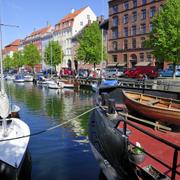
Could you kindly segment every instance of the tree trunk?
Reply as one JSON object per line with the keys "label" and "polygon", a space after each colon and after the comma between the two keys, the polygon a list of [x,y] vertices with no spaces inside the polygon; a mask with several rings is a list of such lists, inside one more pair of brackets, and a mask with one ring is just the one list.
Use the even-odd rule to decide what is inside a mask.
{"label": "tree trunk", "polygon": [[94,70],[95,72],[96,64],[96,63],[94,63]]}

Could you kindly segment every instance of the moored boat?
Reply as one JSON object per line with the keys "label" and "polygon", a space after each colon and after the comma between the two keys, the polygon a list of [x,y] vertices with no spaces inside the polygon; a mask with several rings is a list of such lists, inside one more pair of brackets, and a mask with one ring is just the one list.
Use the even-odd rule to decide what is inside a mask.
{"label": "moored boat", "polygon": [[[30,130],[27,124],[23,121],[17,118],[13,118],[9,116],[11,112],[9,100],[7,94],[5,90],[4,80],[3,65],[2,47],[1,46],[0,55],[0,70],[1,76],[0,81],[1,79],[0,88],[0,177],[3,176],[3,179],[6,179],[17,180],[23,163],[29,141]],[[1,23],[0,25],[0,34],[1,32]],[[1,38],[0,41],[2,40]],[[22,138],[19,137],[24,137]]]}
{"label": "moored boat", "polygon": [[97,107],[93,111],[90,116],[89,127],[89,138],[93,153],[107,179],[141,179],[145,180],[150,179],[180,179],[180,140],[179,131],[173,132],[171,128],[166,126],[154,123],[151,121],[142,119],[139,117],[135,117],[127,113],[126,107],[123,101],[123,94],[121,88],[103,88],[99,90],[96,103]]}
{"label": "moored boat", "polygon": [[16,83],[24,83],[24,78],[23,74],[17,74],[16,76],[15,74],[15,79],[13,81]]}
{"label": "moored boat", "polygon": [[64,83],[62,82],[58,82],[58,83],[54,80],[47,80],[46,83],[47,83],[47,87],[51,89],[60,89],[64,88]]}
{"label": "moored boat", "polygon": [[33,82],[33,76],[29,74],[25,75],[24,76],[24,81],[27,82]]}
{"label": "moored boat", "polygon": [[127,107],[132,110],[137,112],[145,116],[161,123],[162,122],[168,124],[175,124],[180,125],[180,101],[178,100],[160,97],[146,94],[136,92],[128,91],[123,91],[124,101]]}

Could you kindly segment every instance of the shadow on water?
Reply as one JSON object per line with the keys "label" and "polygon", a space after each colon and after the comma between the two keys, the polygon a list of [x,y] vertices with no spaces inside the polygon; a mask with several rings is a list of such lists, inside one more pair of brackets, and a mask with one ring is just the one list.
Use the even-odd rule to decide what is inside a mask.
{"label": "shadow on water", "polygon": [[31,180],[32,163],[30,151],[28,149],[27,151],[24,158],[25,158],[21,168],[21,171],[20,171],[18,180],[26,180],[24,179],[29,180]]}

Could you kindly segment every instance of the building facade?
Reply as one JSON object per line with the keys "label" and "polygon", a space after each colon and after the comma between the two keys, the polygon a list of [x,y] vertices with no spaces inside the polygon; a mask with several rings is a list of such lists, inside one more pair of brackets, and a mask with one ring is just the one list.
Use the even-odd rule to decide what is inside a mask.
{"label": "building facade", "polygon": [[29,35],[23,39],[21,46],[22,49],[27,45],[32,43],[33,44],[36,46],[41,55],[43,54],[44,46],[44,42],[43,44],[44,36],[45,38],[48,33],[51,33],[52,29],[52,26],[48,26],[34,31]]}
{"label": "building facade", "polygon": [[86,7],[79,10],[72,10],[72,12],[60,20],[55,26],[54,37],[53,35],[54,40],[59,42],[62,47],[64,54],[64,56],[63,61],[61,66],[64,67],[74,67],[73,56],[73,49],[72,38],[77,34],[87,25],[89,21],[96,21],[96,16],[90,7]]}
{"label": "building facade", "polygon": [[9,44],[4,47],[3,52],[3,56],[7,56],[7,55],[11,57],[12,57],[14,52],[18,51],[18,47],[20,46],[21,42],[21,41],[22,40],[18,39]]}
{"label": "building facade", "polygon": [[155,65],[156,60],[151,53],[151,49],[144,48],[144,41],[147,40],[148,36],[151,31],[153,27],[152,20],[154,16],[162,7],[164,3],[164,0],[109,0],[109,27],[108,42],[109,63],[116,63],[125,64],[129,68],[133,67],[139,63],[143,64],[144,61],[146,64]]}

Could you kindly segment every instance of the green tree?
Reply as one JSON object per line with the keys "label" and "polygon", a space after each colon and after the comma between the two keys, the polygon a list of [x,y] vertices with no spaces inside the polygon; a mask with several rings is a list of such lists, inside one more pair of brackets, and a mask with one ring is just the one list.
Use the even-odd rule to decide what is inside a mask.
{"label": "green tree", "polygon": [[39,52],[37,48],[34,44],[30,43],[32,44],[30,44],[26,46],[25,47],[23,52],[24,56],[24,64],[28,65],[32,67],[34,70],[34,66],[39,63],[40,63],[41,57]]}
{"label": "green tree", "polygon": [[5,70],[8,70],[12,68],[12,59],[8,54],[3,60],[3,66]]}
{"label": "green tree", "polygon": [[[95,64],[99,64],[101,62],[102,58],[102,36],[101,31],[97,22],[93,22],[91,25],[84,29],[83,33],[82,34],[78,39],[79,44],[79,48],[77,49],[76,56],[77,59],[86,62],[84,63],[89,63],[94,64],[94,68],[95,68]],[[107,55],[105,52],[105,48],[103,46],[103,59],[106,59]]]}
{"label": "green tree", "polygon": [[25,63],[23,55],[21,51],[16,51],[18,52],[14,52],[13,55],[12,59],[13,61],[12,62],[12,66],[16,68],[22,67]]}
{"label": "green tree", "polygon": [[49,41],[48,45],[46,46],[44,56],[46,64],[50,65],[55,67],[56,70],[56,64],[57,65],[61,63],[64,56],[62,49],[63,48],[59,45],[58,41]]}
{"label": "green tree", "polygon": [[175,65],[180,63],[180,0],[167,0],[166,3],[160,11],[153,19],[152,23],[153,25],[153,29],[151,33],[150,34],[150,38],[146,42],[146,46],[150,48],[152,48],[152,52],[155,56],[157,59],[162,60],[170,61],[173,63],[174,67],[174,72],[173,76],[175,79]]}

